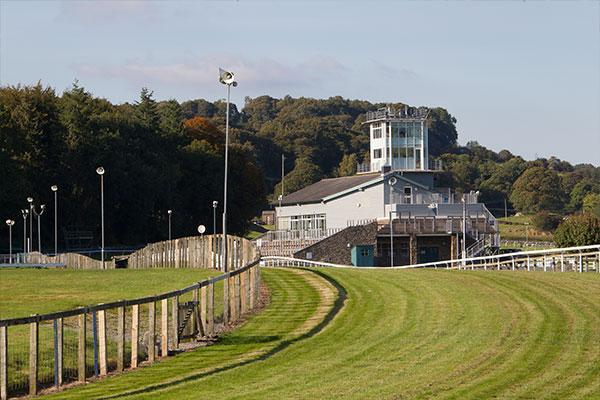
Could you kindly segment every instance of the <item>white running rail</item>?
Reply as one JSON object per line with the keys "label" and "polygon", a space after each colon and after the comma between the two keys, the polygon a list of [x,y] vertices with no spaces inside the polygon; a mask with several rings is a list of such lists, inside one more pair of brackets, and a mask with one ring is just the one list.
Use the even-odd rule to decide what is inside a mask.
{"label": "white running rail", "polygon": [[299,259],[290,257],[262,257],[260,262],[262,266],[279,267],[320,267],[353,268],[407,269],[422,268],[470,270],[480,269],[485,270],[513,270],[569,272],[593,272],[600,273],[600,244],[596,245],[519,252],[495,255],[443,261],[426,263],[404,266],[382,267],[357,267],[310,260]]}

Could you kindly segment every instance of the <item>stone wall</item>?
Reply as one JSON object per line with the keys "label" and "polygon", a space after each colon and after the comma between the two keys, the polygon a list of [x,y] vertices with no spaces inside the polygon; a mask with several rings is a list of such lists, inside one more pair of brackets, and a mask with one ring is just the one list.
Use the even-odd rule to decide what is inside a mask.
{"label": "stone wall", "polygon": [[376,250],[377,234],[377,224],[374,222],[366,225],[348,227],[337,233],[299,251],[293,254],[295,258],[316,260],[338,264],[351,265],[351,248],[357,245],[374,245]]}

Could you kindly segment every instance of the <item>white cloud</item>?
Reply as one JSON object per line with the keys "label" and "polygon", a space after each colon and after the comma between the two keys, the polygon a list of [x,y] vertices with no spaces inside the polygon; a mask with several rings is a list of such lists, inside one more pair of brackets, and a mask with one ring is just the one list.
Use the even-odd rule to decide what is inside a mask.
{"label": "white cloud", "polygon": [[270,88],[298,88],[319,86],[333,76],[339,79],[348,69],[332,57],[324,56],[317,56],[296,64],[282,63],[270,58],[262,58],[255,60],[228,55],[209,55],[193,60],[177,63],[163,64],[151,64],[137,60],[133,60],[122,65],[105,65],[77,64],[72,67],[81,78],[105,78],[122,80],[138,86],[147,86],[152,87],[156,85],[197,86],[212,85],[216,82],[219,66],[234,72],[241,85],[248,88],[266,90]]}

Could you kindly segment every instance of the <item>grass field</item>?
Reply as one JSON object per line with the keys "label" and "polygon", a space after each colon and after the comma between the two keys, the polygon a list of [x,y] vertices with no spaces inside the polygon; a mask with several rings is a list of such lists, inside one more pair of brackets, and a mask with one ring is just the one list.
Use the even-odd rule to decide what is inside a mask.
{"label": "grass field", "polygon": [[199,269],[94,270],[46,269],[1,269],[0,274],[0,319],[12,318],[72,309],[77,307],[156,294],[182,288],[211,276],[217,275],[218,271]]}
{"label": "grass field", "polygon": [[118,399],[279,398],[337,398],[374,399],[437,398],[460,399],[513,398],[533,399],[600,398],[600,278],[599,274],[447,271],[320,270],[336,287],[314,273],[263,269],[263,276],[271,291],[271,302],[268,308],[237,330],[223,337],[220,343],[163,361],[153,366],[56,394],[55,398],[74,399],[95,398]]}

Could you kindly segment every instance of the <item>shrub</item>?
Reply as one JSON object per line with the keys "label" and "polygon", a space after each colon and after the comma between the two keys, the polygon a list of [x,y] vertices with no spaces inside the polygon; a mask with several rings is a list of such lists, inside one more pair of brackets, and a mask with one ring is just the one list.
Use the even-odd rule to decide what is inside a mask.
{"label": "shrub", "polygon": [[554,231],[558,226],[562,220],[561,216],[556,214],[552,214],[546,211],[542,211],[532,216],[532,222],[533,226],[539,230],[544,231]]}
{"label": "shrub", "polygon": [[583,214],[573,215],[569,217],[559,225],[554,234],[554,240],[559,247],[580,246],[591,245],[596,244],[600,244],[600,219],[594,215],[589,213],[585,213]]}

